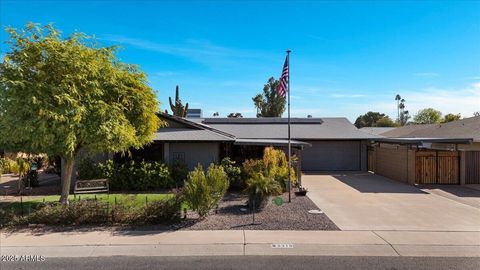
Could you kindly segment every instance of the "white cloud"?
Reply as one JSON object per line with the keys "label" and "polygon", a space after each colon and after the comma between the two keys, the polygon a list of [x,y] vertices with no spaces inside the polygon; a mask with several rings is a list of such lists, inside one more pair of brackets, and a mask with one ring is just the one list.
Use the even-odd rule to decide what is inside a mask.
{"label": "white cloud", "polygon": [[[443,113],[460,113],[464,117],[469,117],[473,116],[473,112],[480,110],[480,82],[478,82],[466,87],[455,89],[451,89],[432,87],[424,89],[412,90],[397,90],[406,101],[406,108],[413,117],[419,110],[430,107],[439,110]],[[387,101],[383,99],[378,99],[374,98],[365,104],[354,105],[358,109],[364,109],[359,111],[360,114],[363,111],[373,110],[386,113],[395,119],[397,114],[396,107],[396,103],[392,97],[392,101]]]}
{"label": "white cloud", "polygon": [[180,43],[164,43],[154,42],[149,40],[115,35],[103,35],[100,39],[106,40],[115,43],[133,46],[139,49],[177,56],[189,59],[209,66],[221,65],[231,65],[241,61],[245,61],[255,59],[255,62],[262,62],[262,59],[268,58],[268,53],[242,49],[225,47],[214,44],[209,41],[190,39]]}

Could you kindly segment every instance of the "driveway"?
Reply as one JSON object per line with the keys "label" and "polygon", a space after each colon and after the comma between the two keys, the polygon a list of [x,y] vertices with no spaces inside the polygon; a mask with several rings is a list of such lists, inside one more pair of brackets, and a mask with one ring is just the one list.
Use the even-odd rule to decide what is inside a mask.
{"label": "driveway", "polygon": [[[341,230],[402,230],[425,231],[480,231],[480,209],[473,204],[462,203],[462,200],[454,200],[454,194],[443,196],[436,194],[380,176],[364,172],[352,173],[339,172],[328,174],[311,174],[302,176],[302,184],[309,189],[308,196]],[[480,197],[480,192],[472,192],[473,189],[466,193],[471,197]]]}

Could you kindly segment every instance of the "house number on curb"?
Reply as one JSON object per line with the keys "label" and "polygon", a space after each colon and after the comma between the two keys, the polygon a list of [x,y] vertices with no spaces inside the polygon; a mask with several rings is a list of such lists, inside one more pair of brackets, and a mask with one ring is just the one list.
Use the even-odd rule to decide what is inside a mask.
{"label": "house number on curb", "polygon": [[271,248],[276,249],[289,249],[293,248],[293,244],[271,244]]}

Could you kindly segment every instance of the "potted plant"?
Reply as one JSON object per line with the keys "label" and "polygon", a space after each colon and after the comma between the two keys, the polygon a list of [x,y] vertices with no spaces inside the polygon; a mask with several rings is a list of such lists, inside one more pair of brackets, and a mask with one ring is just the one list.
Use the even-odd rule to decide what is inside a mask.
{"label": "potted plant", "polygon": [[299,186],[298,189],[299,190],[295,192],[295,195],[298,196],[306,196],[306,195],[308,191],[305,187]]}

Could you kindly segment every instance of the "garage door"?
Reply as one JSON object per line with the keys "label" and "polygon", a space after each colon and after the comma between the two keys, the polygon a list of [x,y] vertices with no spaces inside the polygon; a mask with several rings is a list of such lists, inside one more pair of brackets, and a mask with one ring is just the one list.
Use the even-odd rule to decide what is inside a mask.
{"label": "garage door", "polygon": [[313,146],[302,151],[302,170],[307,171],[333,171],[348,170],[352,171],[356,170],[360,170],[360,141],[309,141]]}

